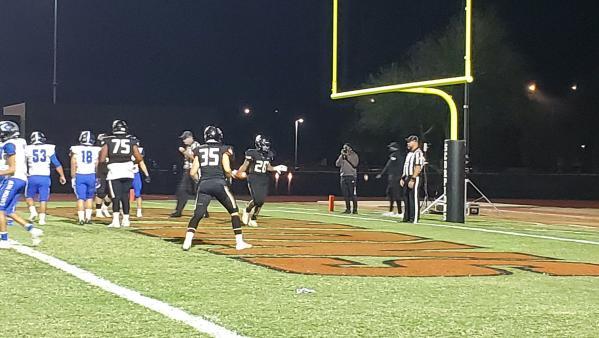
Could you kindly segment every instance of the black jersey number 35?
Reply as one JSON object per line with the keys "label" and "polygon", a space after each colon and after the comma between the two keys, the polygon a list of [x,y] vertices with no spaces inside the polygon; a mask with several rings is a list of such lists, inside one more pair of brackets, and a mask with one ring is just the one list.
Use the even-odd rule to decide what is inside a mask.
{"label": "black jersey number 35", "polygon": [[200,155],[200,165],[201,167],[210,166],[218,166],[219,164],[220,156],[220,149],[218,148],[200,148],[198,151]]}
{"label": "black jersey number 35", "polygon": [[130,140],[128,139],[112,139],[111,141],[112,145],[113,143],[112,154],[120,154],[127,155],[131,153],[131,149]]}

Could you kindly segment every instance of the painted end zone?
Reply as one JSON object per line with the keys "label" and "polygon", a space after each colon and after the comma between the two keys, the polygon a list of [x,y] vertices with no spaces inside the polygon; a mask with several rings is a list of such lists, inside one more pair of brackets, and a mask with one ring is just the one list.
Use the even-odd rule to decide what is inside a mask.
{"label": "painted end zone", "polygon": [[[509,275],[512,268],[554,276],[599,276],[599,264],[572,262],[522,253],[506,252],[494,252],[487,249],[466,244],[444,241],[398,233],[371,230],[345,225],[261,217],[259,228],[244,228],[245,238],[255,246],[250,250],[236,251],[228,215],[221,213],[211,213],[211,218],[204,220],[196,234],[195,244],[212,253],[223,255],[249,263],[288,273],[337,276],[413,277],[456,277]],[[164,221],[168,211],[159,209],[147,209],[143,224],[138,224],[138,232],[145,235],[163,238],[179,244],[183,241],[187,219]]]}

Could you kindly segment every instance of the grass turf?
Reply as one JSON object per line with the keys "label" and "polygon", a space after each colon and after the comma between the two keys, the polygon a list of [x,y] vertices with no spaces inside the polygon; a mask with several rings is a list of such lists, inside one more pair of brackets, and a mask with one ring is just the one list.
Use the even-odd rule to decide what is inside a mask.
{"label": "grass turf", "polygon": [[[259,337],[392,336],[562,336],[593,337],[599,332],[599,279],[594,277],[552,277],[511,269],[513,275],[493,277],[455,278],[400,278],[312,276],[282,273],[206,252],[200,245],[185,254],[177,244],[123,230],[107,229],[99,225],[82,228],[62,219],[51,218],[51,225],[44,227],[46,237],[39,250],[91,271],[113,282],[166,302],[246,335]],[[45,332],[62,336],[108,335],[115,336],[191,336],[191,329],[89,286],[48,266],[13,252],[0,252],[3,261],[2,284],[11,296],[3,299],[0,309],[5,327],[17,335],[45,336]],[[423,225],[400,224],[372,213],[361,215],[360,219],[327,215],[322,207],[311,205],[269,204],[263,211],[264,216],[338,223],[482,246],[495,251],[519,252],[593,263],[599,263],[599,246],[431,226],[447,224],[428,216]],[[599,239],[595,230],[574,229],[576,233],[563,232],[566,228],[479,219],[470,220],[466,228],[485,228],[568,238]],[[44,331],[33,325],[23,325],[22,318],[41,317],[51,329]],[[37,297],[33,300],[29,288],[16,288],[33,280],[52,281],[34,288]],[[295,288],[306,287],[317,290],[314,294],[295,294]],[[24,232],[11,229],[11,236],[28,243]],[[150,202],[147,206],[160,207],[172,206],[167,202]],[[71,306],[73,298],[79,300],[78,306]],[[113,331],[118,327],[128,331]]]}

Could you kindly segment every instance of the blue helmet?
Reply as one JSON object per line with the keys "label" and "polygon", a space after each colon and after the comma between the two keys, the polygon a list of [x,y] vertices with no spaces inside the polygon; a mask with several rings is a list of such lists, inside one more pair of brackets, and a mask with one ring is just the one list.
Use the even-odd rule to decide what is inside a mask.
{"label": "blue helmet", "polygon": [[5,141],[9,139],[16,138],[20,136],[20,132],[19,127],[15,122],[11,121],[0,121],[0,141]]}
{"label": "blue helmet", "polygon": [[80,133],[79,140],[80,144],[84,145],[91,146],[95,144],[95,137],[91,131],[83,131]]}
{"label": "blue helmet", "polygon": [[33,144],[44,144],[47,140],[47,139],[43,132],[37,131],[35,131],[31,133],[30,138],[30,143]]}

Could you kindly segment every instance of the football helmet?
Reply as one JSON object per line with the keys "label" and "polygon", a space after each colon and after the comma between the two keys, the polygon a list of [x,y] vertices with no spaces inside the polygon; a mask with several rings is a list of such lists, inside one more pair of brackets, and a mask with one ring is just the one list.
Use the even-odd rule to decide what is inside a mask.
{"label": "football helmet", "polygon": [[20,136],[20,132],[19,127],[15,122],[11,121],[0,121],[0,141],[5,141],[9,139],[16,138]]}
{"label": "football helmet", "polygon": [[91,131],[83,131],[80,133],[79,140],[80,144],[89,146],[93,146],[95,142],[95,137]]}
{"label": "football helmet", "polygon": [[47,140],[47,139],[43,132],[37,131],[35,131],[31,133],[30,138],[30,143],[36,145],[45,143]]}
{"label": "football helmet", "polygon": [[223,140],[223,132],[217,127],[213,126],[209,126],[205,128],[204,133],[204,138],[205,142],[212,142],[221,143]]}
{"label": "football helmet", "polygon": [[116,135],[118,135],[127,134],[129,130],[128,127],[127,123],[123,120],[114,120],[112,124],[112,133]]}
{"label": "football helmet", "polygon": [[257,135],[255,139],[255,143],[256,149],[258,149],[264,152],[268,152],[269,151],[271,146],[271,142],[269,139],[262,135]]}

